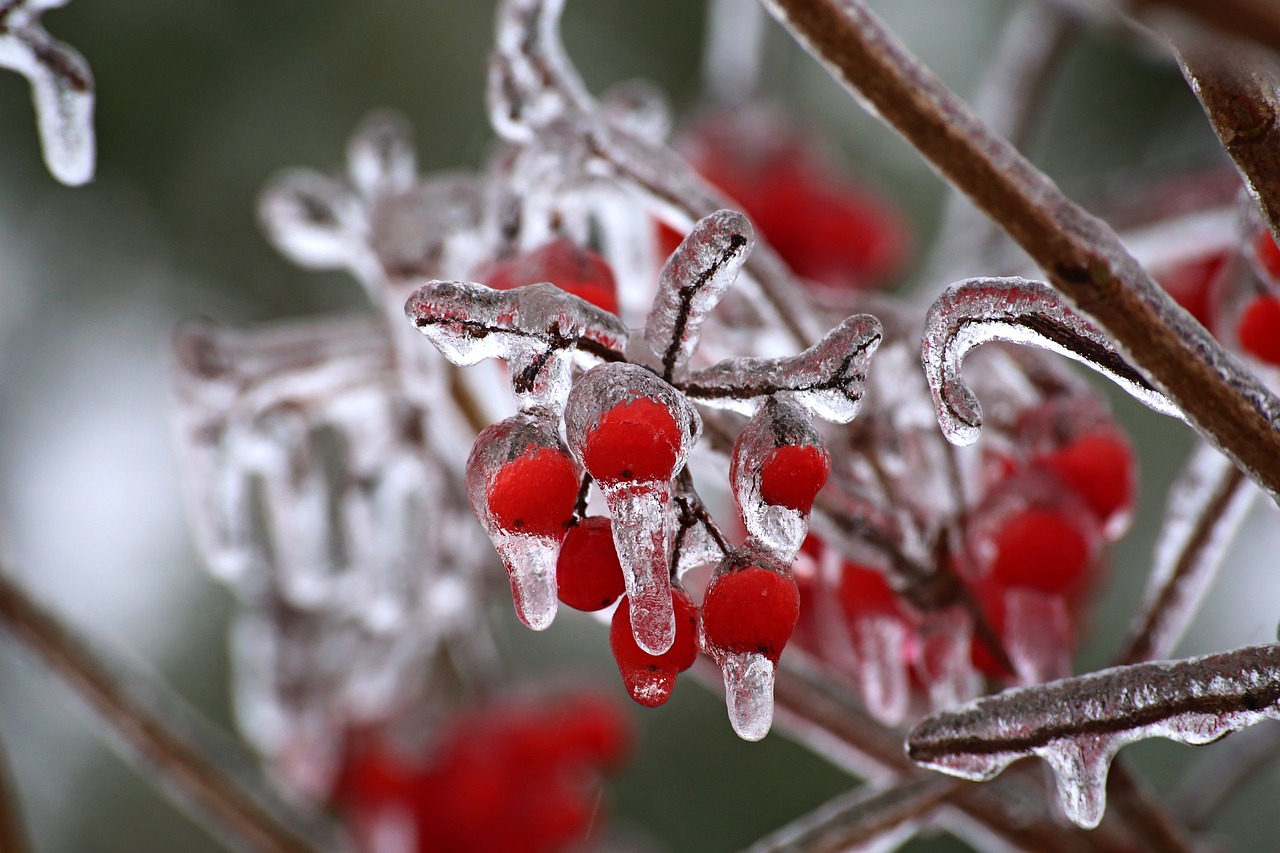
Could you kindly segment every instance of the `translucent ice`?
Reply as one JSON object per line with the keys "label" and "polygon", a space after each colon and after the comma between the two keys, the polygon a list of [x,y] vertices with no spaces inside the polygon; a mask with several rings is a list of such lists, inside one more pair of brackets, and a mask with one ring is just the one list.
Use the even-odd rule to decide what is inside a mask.
{"label": "translucent ice", "polygon": [[53,176],[67,185],[81,185],[92,179],[95,167],[95,140],[93,126],[94,80],[85,58],[72,48],[51,38],[41,25],[40,16],[46,10],[64,5],[68,0],[15,0],[0,7],[0,68],[8,68],[25,76],[31,85],[45,162]]}
{"label": "translucent ice", "polygon": [[720,662],[726,690],[726,699],[730,721],[735,732],[744,740],[753,742],[763,739],[771,729],[773,714],[773,691],[776,671],[774,662],[764,655],[756,652],[727,653]]}
{"label": "translucent ice", "polygon": [[1267,644],[1194,659],[1120,667],[1037,686],[1012,689],[924,719],[907,737],[908,755],[918,763],[971,780],[991,779],[1015,759],[1032,754],[1045,758],[1054,770],[1060,797],[1069,817],[1080,826],[1093,827],[1100,821],[1105,805],[1105,782],[1111,758],[1126,744],[1152,737],[1163,737],[1191,745],[1205,744],[1268,718],[1280,720],[1280,646]]}
{"label": "translucent ice", "polygon": [[380,111],[371,114],[363,120],[349,141],[347,155],[349,179],[356,190],[365,198],[374,198],[381,195],[407,192],[416,180],[416,155],[410,127],[402,115],[389,111]]}
{"label": "translucent ice", "polygon": [[1020,683],[1036,684],[1069,676],[1073,643],[1070,615],[1064,597],[1012,586],[1003,592],[1005,620],[1003,641]]}
{"label": "translucent ice", "polygon": [[682,387],[690,397],[701,403],[750,415],[771,395],[780,395],[805,407],[821,418],[838,423],[849,423],[859,412],[868,363],[883,337],[880,322],[871,315],[861,314],[848,318],[812,347],[792,357],[773,359],[751,358],[729,358],[691,375]]}
{"label": "translucent ice", "polygon": [[1083,363],[1106,376],[1154,411],[1181,418],[1181,411],[1154,387],[1113,348],[1108,338],[1074,312],[1049,285],[1018,278],[974,278],[954,284],[931,306],[926,321],[921,357],[942,429],[950,442],[963,446],[975,442],[982,423],[982,410],[976,396],[960,377],[964,357],[974,348],[993,341],[1003,341],[1045,348]]}
{"label": "translucent ice", "polygon": [[873,717],[888,726],[896,726],[902,723],[908,709],[911,694],[908,668],[904,653],[909,637],[908,626],[900,619],[888,614],[871,614],[854,621],[848,626],[852,645],[854,673],[860,696],[868,711]]}
{"label": "translucent ice", "polygon": [[316,269],[345,268],[353,266],[364,251],[365,214],[357,198],[338,181],[308,169],[290,169],[275,175],[259,200],[259,217],[268,235],[279,250],[297,264]]}

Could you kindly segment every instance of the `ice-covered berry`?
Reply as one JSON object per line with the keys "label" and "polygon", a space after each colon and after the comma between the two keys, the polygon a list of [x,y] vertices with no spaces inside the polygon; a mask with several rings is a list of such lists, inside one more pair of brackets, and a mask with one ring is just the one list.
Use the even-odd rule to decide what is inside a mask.
{"label": "ice-covered berry", "polygon": [[897,597],[887,580],[883,572],[846,561],[842,567],[838,595],[842,611],[849,622],[876,616],[887,616],[901,618]]}
{"label": "ice-covered berry", "polygon": [[799,592],[794,579],[787,573],[750,565],[715,575],[707,588],[703,606],[703,636],[706,649],[717,657],[727,654],[758,653],[776,663],[793,631],[799,616]]}
{"label": "ice-covered berry", "polygon": [[559,600],[569,606],[581,611],[596,611],[609,606],[623,594],[625,587],[624,578],[614,542],[611,521],[606,517],[588,517],[571,527],[561,546],[556,571]]}
{"label": "ice-covered berry", "polygon": [[628,402],[619,403],[601,416],[597,426],[586,434],[583,460],[586,468],[597,481],[608,484],[630,481],[666,481],[673,476],[680,454],[682,439],[681,432],[669,407],[651,397],[639,397]]}
{"label": "ice-covered berry", "polygon": [[995,552],[988,574],[989,581],[999,587],[1021,587],[1047,593],[1064,594],[1071,592],[1080,584],[1093,561],[1093,547],[1087,530],[1067,512],[1040,508],[1029,508],[1006,518],[993,537]]}
{"label": "ice-covered berry", "polygon": [[487,269],[479,270],[476,277],[493,289],[506,290],[541,282],[549,282],[567,292],[614,314],[618,313],[617,288],[613,271],[603,257],[594,252],[580,246],[568,238],[559,237],[533,250],[500,261]]}
{"label": "ice-covered berry", "polygon": [[563,538],[572,519],[580,485],[571,460],[559,449],[531,446],[521,456],[501,466],[493,480],[487,498],[489,513],[495,524],[506,532]]}
{"label": "ice-covered berry", "polygon": [[830,458],[824,448],[817,446],[783,446],[777,448],[767,456],[761,468],[760,496],[768,504],[784,506],[806,514],[810,512],[817,492],[823,487],[830,472]]}
{"label": "ice-covered berry", "polygon": [[653,708],[666,702],[673,690],[677,674],[691,668],[697,656],[698,608],[686,592],[672,587],[671,593],[676,625],[674,642],[667,651],[659,655],[652,655],[645,651],[636,643],[631,622],[630,600],[623,598],[614,614],[610,632],[610,646],[627,690],[637,703]]}
{"label": "ice-covered berry", "polygon": [[1136,489],[1136,477],[1133,449],[1125,436],[1117,430],[1082,435],[1054,452],[1038,460],[1040,464],[1052,471],[1066,485],[1083,498],[1101,524],[1106,525],[1111,519],[1128,515],[1134,504]]}
{"label": "ice-covered berry", "polygon": [[[1252,300],[1245,308],[1240,318],[1237,333],[1241,348],[1250,355],[1270,365],[1280,365],[1280,298],[1270,295],[1263,295]],[[1267,242],[1274,246],[1268,234]],[[1280,261],[1276,262],[1280,268]]]}

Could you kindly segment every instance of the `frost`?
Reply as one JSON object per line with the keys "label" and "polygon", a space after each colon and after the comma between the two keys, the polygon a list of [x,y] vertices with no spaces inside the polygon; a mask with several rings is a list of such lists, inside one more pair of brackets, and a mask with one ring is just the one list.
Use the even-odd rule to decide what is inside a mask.
{"label": "frost", "polygon": [[93,128],[94,81],[86,60],[72,48],[51,38],[41,25],[40,18],[45,10],[65,5],[69,0],[12,0],[0,6],[0,66],[20,73],[30,81],[45,162],[51,173],[64,184],[80,185],[92,180],[95,167],[95,140]]}
{"label": "frost", "polygon": [[982,422],[982,409],[974,393],[960,377],[963,360],[972,349],[996,340],[1045,348],[1078,361],[1102,373],[1152,410],[1181,419],[1182,415],[1179,409],[1124,360],[1104,335],[1072,311],[1050,286],[1019,278],[975,278],[954,284],[930,307],[925,326],[921,357],[935,404],[938,420],[948,440],[963,447],[976,441]]}
{"label": "frost", "polygon": [[763,739],[771,728],[773,716],[773,691],[775,679],[775,663],[766,656],[757,652],[726,653],[719,662],[723,673],[729,717],[734,731],[744,740],[753,742]]}
{"label": "frost", "polygon": [[1069,817],[1081,827],[1097,826],[1105,807],[1105,782],[1111,758],[1125,745],[1155,736],[1193,745],[1205,744],[1268,718],[1280,719],[1280,645],[1263,645],[1182,661],[1149,663],[1116,668],[1033,687],[1015,688],[924,719],[907,737],[908,755],[917,763],[964,778],[982,781],[994,777],[1014,760],[1032,754],[1045,758],[1054,770],[1061,799]]}

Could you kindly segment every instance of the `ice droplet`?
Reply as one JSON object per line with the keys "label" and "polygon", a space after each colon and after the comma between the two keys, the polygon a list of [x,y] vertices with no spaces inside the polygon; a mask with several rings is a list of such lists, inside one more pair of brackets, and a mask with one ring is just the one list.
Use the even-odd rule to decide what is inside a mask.
{"label": "ice droplet", "polygon": [[1103,374],[1152,410],[1182,419],[1182,412],[1150,383],[1117,352],[1106,337],[1074,311],[1046,284],[1019,278],[973,278],[951,285],[928,311],[920,354],[943,432],[950,442],[964,447],[976,441],[982,422],[982,409],[975,394],[960,376],[964,358],[972,349],[995,340],[1043,348],[1076,360]]}
{"label": "ice droplet", "polygon": [[753,742],[763,739],[771,729],[773,714],[773,693],[775,678],[775,666],[772,660],[757,652],[726,653],[720,662],[726,690],[726,699],[729,716],[734,731],[744,740]]}
{"label": "ice droplet", "polygon": [[612,521],[613,536],[630,604],[633,637],[640,648],[652,655],[662,655],[674,644],[676,625],[670,589],[669,552],[671,537],[671,493],[669,483],[624,483],[601,485]]}

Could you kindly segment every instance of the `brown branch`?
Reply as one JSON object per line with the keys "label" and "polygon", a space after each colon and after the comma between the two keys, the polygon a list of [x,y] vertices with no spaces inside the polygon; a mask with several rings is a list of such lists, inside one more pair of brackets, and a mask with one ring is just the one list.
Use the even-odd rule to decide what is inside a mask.
{"label": "brown branch", "polygon": [[157,683],[132,684],[92,651],[89,644],[61,624],[58,619],[36,602],[0,567],[0,624],[40,659],[57,676],[78,693],[120,740],[127,757],[138,755],[167,782],[161,788],[237,847],[265,851],[306,851],[331,848],[333,844],[307,834],[266,803],[258,792],[251,793],[210,755],[195,743],[195,738],[160,717],[152,707],[164,693]]}
{"label": "brown branch", "polygon": [[1045,271],[1054,286],[1104,330],[1157,387],[1178,405],[1192,425],[1248,472],[1274,499],[1280,501],[1280,402],[1156,285],[1106,224],[1084,212],[1002,138],[990,131],[955,94],[906,50],[860,0],[763,0],[769,8],[832,72],[910,142],[936,168],[993,218]]}
{"label": "brown branch", "polygon": [[[1273,234],[1280,235],[1280,122],[1280,96],[1277,92],[1277,77],[1260,57],[1238,49],[1225,49],[1221,43],[1205,41],[1187,46],[1179,55],[1180,66],[1226,151],[1230,154]],[[1280,5],[1276,5],[1276,14],[1280,17]]]}
{"label": "brown branch", "polygon": [[14,779],[9,768],[3,743],[0,743],[0,853],[28,853],[29,849],[23,825],[21,808]]}
{"label": "brown branch", "polygon": [[1255,42],[1275,50],[1280,50],[1280,6],[1272,0],[1131,0],[1126,4],[1130,12],[1140,19],[1147,19],[1156,11],[1175,10],[1223,34]]}

